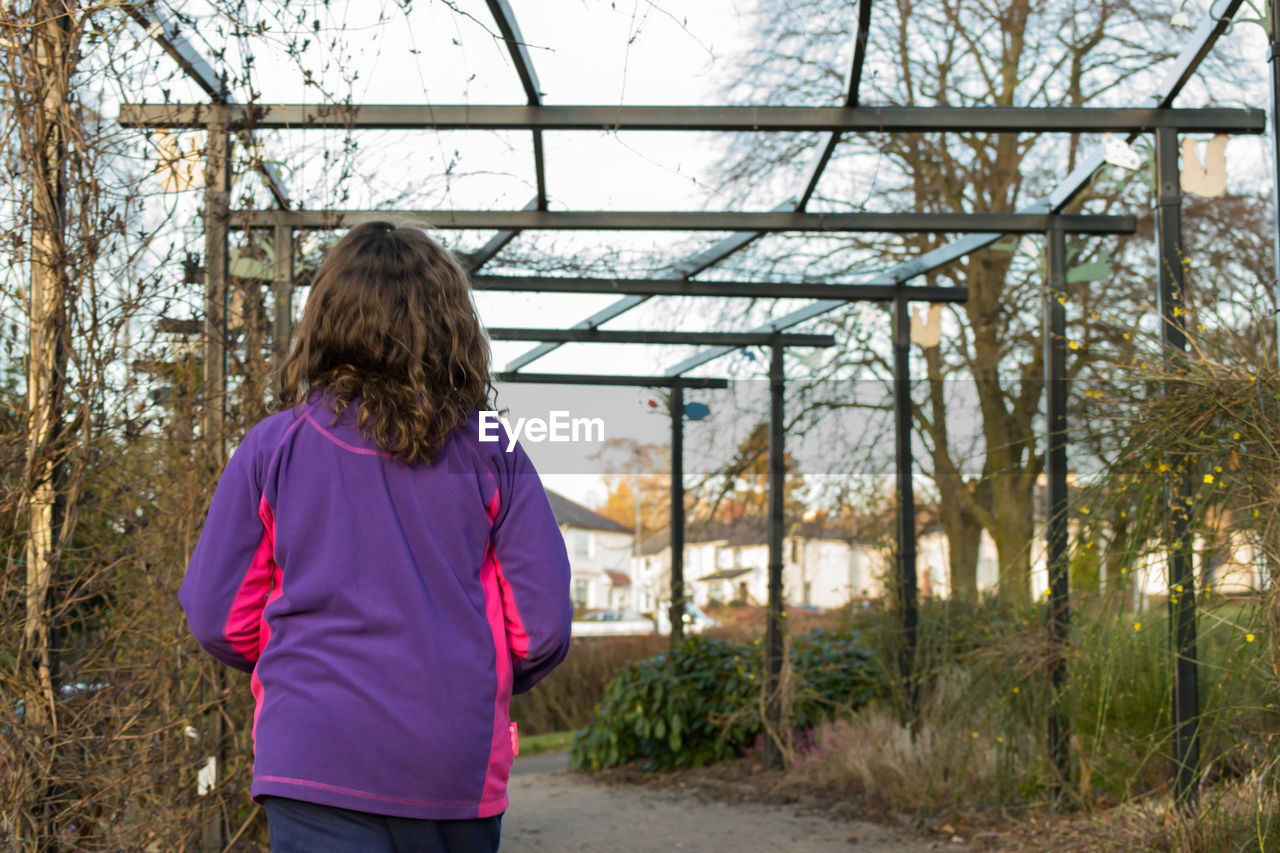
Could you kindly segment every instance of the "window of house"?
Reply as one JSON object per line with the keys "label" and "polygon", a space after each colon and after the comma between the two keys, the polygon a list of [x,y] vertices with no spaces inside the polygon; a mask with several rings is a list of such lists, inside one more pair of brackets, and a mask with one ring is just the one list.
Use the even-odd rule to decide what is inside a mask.
{"label": "window of house", "polygon": [[579,578],[574,578],[572,586],[571,599],[574,606],[580,608],[586,608],[588,601],[589,584],[587,580]]}

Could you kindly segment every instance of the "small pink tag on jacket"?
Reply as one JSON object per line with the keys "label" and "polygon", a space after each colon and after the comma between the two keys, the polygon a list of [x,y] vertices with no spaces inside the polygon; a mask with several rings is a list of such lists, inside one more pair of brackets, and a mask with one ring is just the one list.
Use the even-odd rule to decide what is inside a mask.
{"label": "small pink tag on jacket", "polygon": [[509,723],[509,732],[513,757],[519,755],[519,741],[517,723],[513,721]]}

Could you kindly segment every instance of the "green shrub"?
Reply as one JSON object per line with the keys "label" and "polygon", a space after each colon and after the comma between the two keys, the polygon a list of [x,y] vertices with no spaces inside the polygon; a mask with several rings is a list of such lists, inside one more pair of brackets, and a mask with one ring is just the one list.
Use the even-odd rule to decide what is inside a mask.
{"label": "green shrub", "polygon": [[[760,640],[743,643],[693,636],[676,648],[627,666],[608,686],[594,719],[575,739],[569,756],[573,767],[593,771],[610,768],[640,758],[649,758],[647,769],[698,766],[738,756],[755,743],[763,729],[760,716],[763,670]],[[793,641],[790,654],[794,692],[790,721],[803,731],[839,710],[859,707],[883,692],[883,677],[871,654],[859,644],[855,632],[819,632]]]}
{"label": "green shrub", "polygon": [[607,684],[628,664],[650,656],[667,647],[668,638],[656,634],[627,636],[574,637],[567,659],[529,692],[513,696],[510,705],[510,718],[519,723],[520,733],[530,735],[581,729],[590,721],[603,696]]}

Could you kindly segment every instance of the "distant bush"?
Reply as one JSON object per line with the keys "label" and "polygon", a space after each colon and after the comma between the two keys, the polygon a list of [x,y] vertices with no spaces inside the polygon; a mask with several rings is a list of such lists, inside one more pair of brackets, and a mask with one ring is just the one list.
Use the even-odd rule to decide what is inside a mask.
{"label": "distant bush", "polygon": [[[676,648],[627,666],[607,687],[595,717],[575,739],[569,758],[575,768],[597,771],[646,757],[649,769],[699,766],[739,756],[763,734],[762,709],[763,655],[760,641],[734,642],[693,635]],[[816,631],[809,636],[793,639],[790,652],[792,699],[788,717],[793,728],[803,731],[841,710],[857,709],[884,691],[884,680],[879,666],[853,631],[833,632]]]}
{"label": "distant bush", "polygon": [[521,733],[529,735],[578,730],[587,725],[601,701],[607,685],[625,667],[634,661],[648,657],[667,647],[669,638],[655,634],[649,635],[574,638],[569,654],[565,661],[529,692],[511,697],[510,718],[518,722]]}

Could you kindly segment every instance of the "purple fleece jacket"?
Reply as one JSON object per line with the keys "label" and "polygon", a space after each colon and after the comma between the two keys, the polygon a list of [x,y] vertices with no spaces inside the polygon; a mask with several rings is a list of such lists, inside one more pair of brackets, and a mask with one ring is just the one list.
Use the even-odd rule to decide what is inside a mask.
{"label": "purple fleece jacket", "polygon": [[494,816],[505,811],[513,745],[508,716],[509,697],[530,688],[566,657],[570,636],[570,574],[564,543],[538,476],[520,445],[507,453],[507,439],[480,443],[477,414],[450,435],[435,463],[410,466],[389,457],[363,438],[349,416],[338,423],[317,399],[304,407],[266,417],[247,434],[222,475],[179,595],[193,635],[217,660],[253,674],[255,759],[252,797],[275,795],[362,811],[415,818],[456,819]]}

